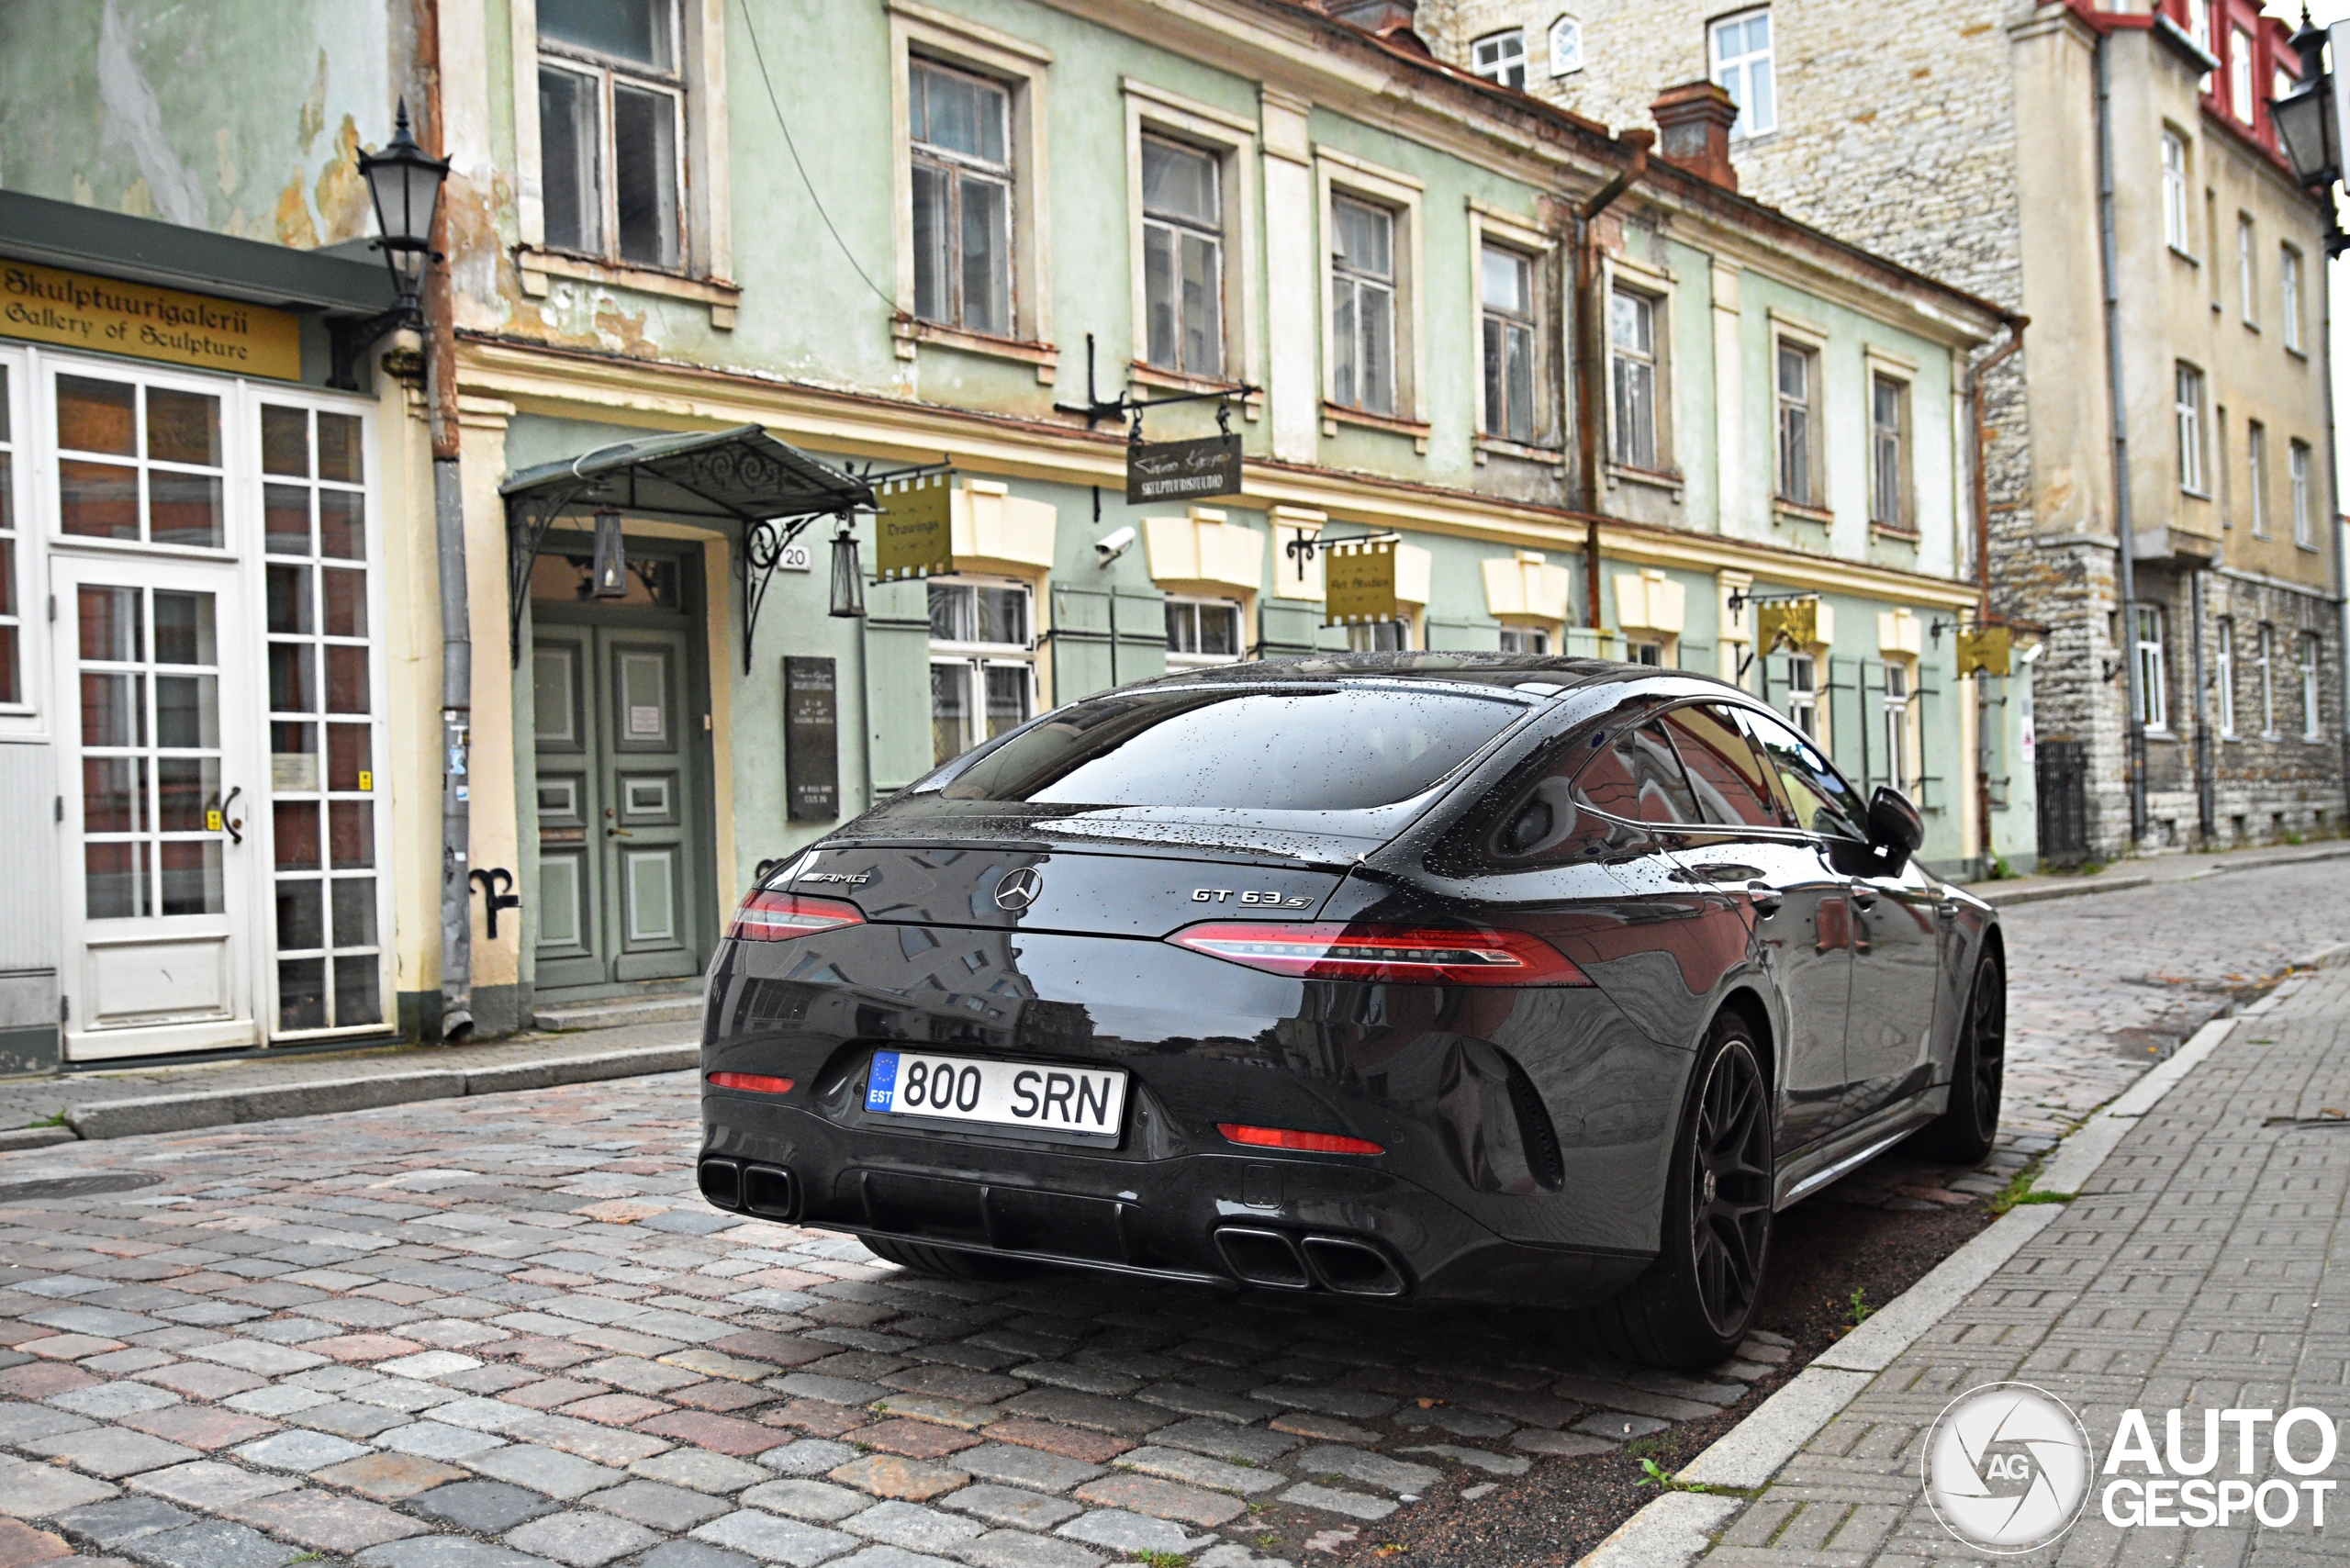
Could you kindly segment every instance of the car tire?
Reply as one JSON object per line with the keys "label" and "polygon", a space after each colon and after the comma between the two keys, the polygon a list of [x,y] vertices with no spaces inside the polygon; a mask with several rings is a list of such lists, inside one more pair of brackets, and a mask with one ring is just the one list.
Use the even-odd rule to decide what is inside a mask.
{"label": "car tire", "polygon": [[866,1236],[858,1238],[867,1249],[884,1260],[916,1272],[957,1280],[981,1282],[1008,1282],[1030,1278],[1039,1271],[1041,1265],[1026,1260],[945,1249],[887,1237]]}
{"label": "car tire", "polygon": [[1959,1027],[1948,1105],[1942,1115],[1920,1130],[1912,1141],[1919,1154],[1967,1166],[1978,1165],[1992,1151],[1998,1129],[2004,1076],[2006,993],[2003,969],[1996,954],[1986,953],[1978,964]]}
{"label": "car tire", "polygon": [[1772,1225],[1774,1164],[1771,1092],[1751,1029],[1742,1018],[1725,1013],[1711,1025],[1691,1081],[1692,1088],[1674,1139],[1657,1258],[1641,1275],[1612,1299],[1571,1316],[1570,1332],[1586,1347],[1617,1358],[1666,1367],[1703,1368],[1729,1359],[1744,1338],[1762,1286]]}

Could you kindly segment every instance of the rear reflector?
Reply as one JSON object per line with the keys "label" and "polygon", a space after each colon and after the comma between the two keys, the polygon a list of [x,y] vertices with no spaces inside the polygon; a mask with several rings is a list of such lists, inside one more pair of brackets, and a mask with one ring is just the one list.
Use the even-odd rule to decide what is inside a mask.
{"label": "rear reflector", "polygon": [[726,1071],[709,1073],[708,1083],[718,1088],[765,1093],[780,1094],[789,1092],[795,1084],[793,1079],[764,1075]]}
{"label": "rear reflector", "polygon": [[756,890],[744,899],[727,932],[729,938],[759,941],[789,940],[836,927],[864,923],[861,913],[855,905],[842,901],[801,896],[774,891]]}
{"label": "rear reflector", "polygon": [[1305,979],[1399,983],[1522,986],[1535,985],[1583,986],[1593,983],[1571,960],[1538,937],[1517,931],[1443,929],[1322,923],[1300,924],[1217,922],[1195,925],[1174,934],[1168,940],[1203,954],[1258,969]]}
{"label": "rear reflector", "polygon": [[1366,1140],[1337,1135],[1218,1123],[1217,1129],[1229,1141],[1248,1146],[1306,1152],[1362,1155],[1383,1154],[1383,1147]]}

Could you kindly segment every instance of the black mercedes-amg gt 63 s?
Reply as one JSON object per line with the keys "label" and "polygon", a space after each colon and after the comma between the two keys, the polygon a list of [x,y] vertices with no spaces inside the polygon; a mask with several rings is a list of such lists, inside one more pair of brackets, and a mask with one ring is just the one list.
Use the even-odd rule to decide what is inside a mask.
{"label": "black mercedes-amg gt 63 s", "polygon": [[1242,664],[1120,689],[1053,711],[958,757],[767,875],[744,903],[709,975],[699,1190],[722,1208],[856,1234],[880,1257],[930,1273],[996,1279],[1054,1264],[1233,1288],[1556,1307],[1573,1334],[1616,1355],[1676,1366],[1716,1362],[1740,1343],[1762,1288],[1774,1213],[1913,1135],[1960,1161],[1988,1152],[1999,1115],[2004,1038],[2003,951],[1994,910],[1919,867],[1920,815],[1891,789],[1864,801],[1800,732],[1724,682],[1630,664],[1505,655],[1408,653]]}

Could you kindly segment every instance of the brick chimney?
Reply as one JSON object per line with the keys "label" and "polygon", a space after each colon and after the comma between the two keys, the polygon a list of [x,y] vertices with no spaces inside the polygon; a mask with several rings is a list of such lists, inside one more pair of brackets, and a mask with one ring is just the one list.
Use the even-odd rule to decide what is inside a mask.
{"label": "brick chimney", "polygon": [[1667,88],[1651,105],[1651,115],[1659,129],[1658,153],[1665,161],[1701,178],[1735,192],[1739,178],[1729,155],[1729,133],[1739,112],[1727,88],[1708,81],[1695,81]]}

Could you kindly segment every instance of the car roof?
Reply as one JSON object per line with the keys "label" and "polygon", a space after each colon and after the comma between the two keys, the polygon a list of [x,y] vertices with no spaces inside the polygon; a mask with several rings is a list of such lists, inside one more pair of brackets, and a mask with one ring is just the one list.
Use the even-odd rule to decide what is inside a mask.
{"label": "car roof", "polygon": [[1666,678],[1695,680],[1720,687],[1727,693],[1740,689],[1697,671],[1672,670],[1639,663],[1567,655],[1450,650],[1379,653],[1328,653],[1278,656],[1180,671],[1139,685],[1144,689],[1178,685],[1234,683],[1253,685],[1322,684],[1348,679],[1402,680],[1517,689],[1548,686],[1557,692]]}

